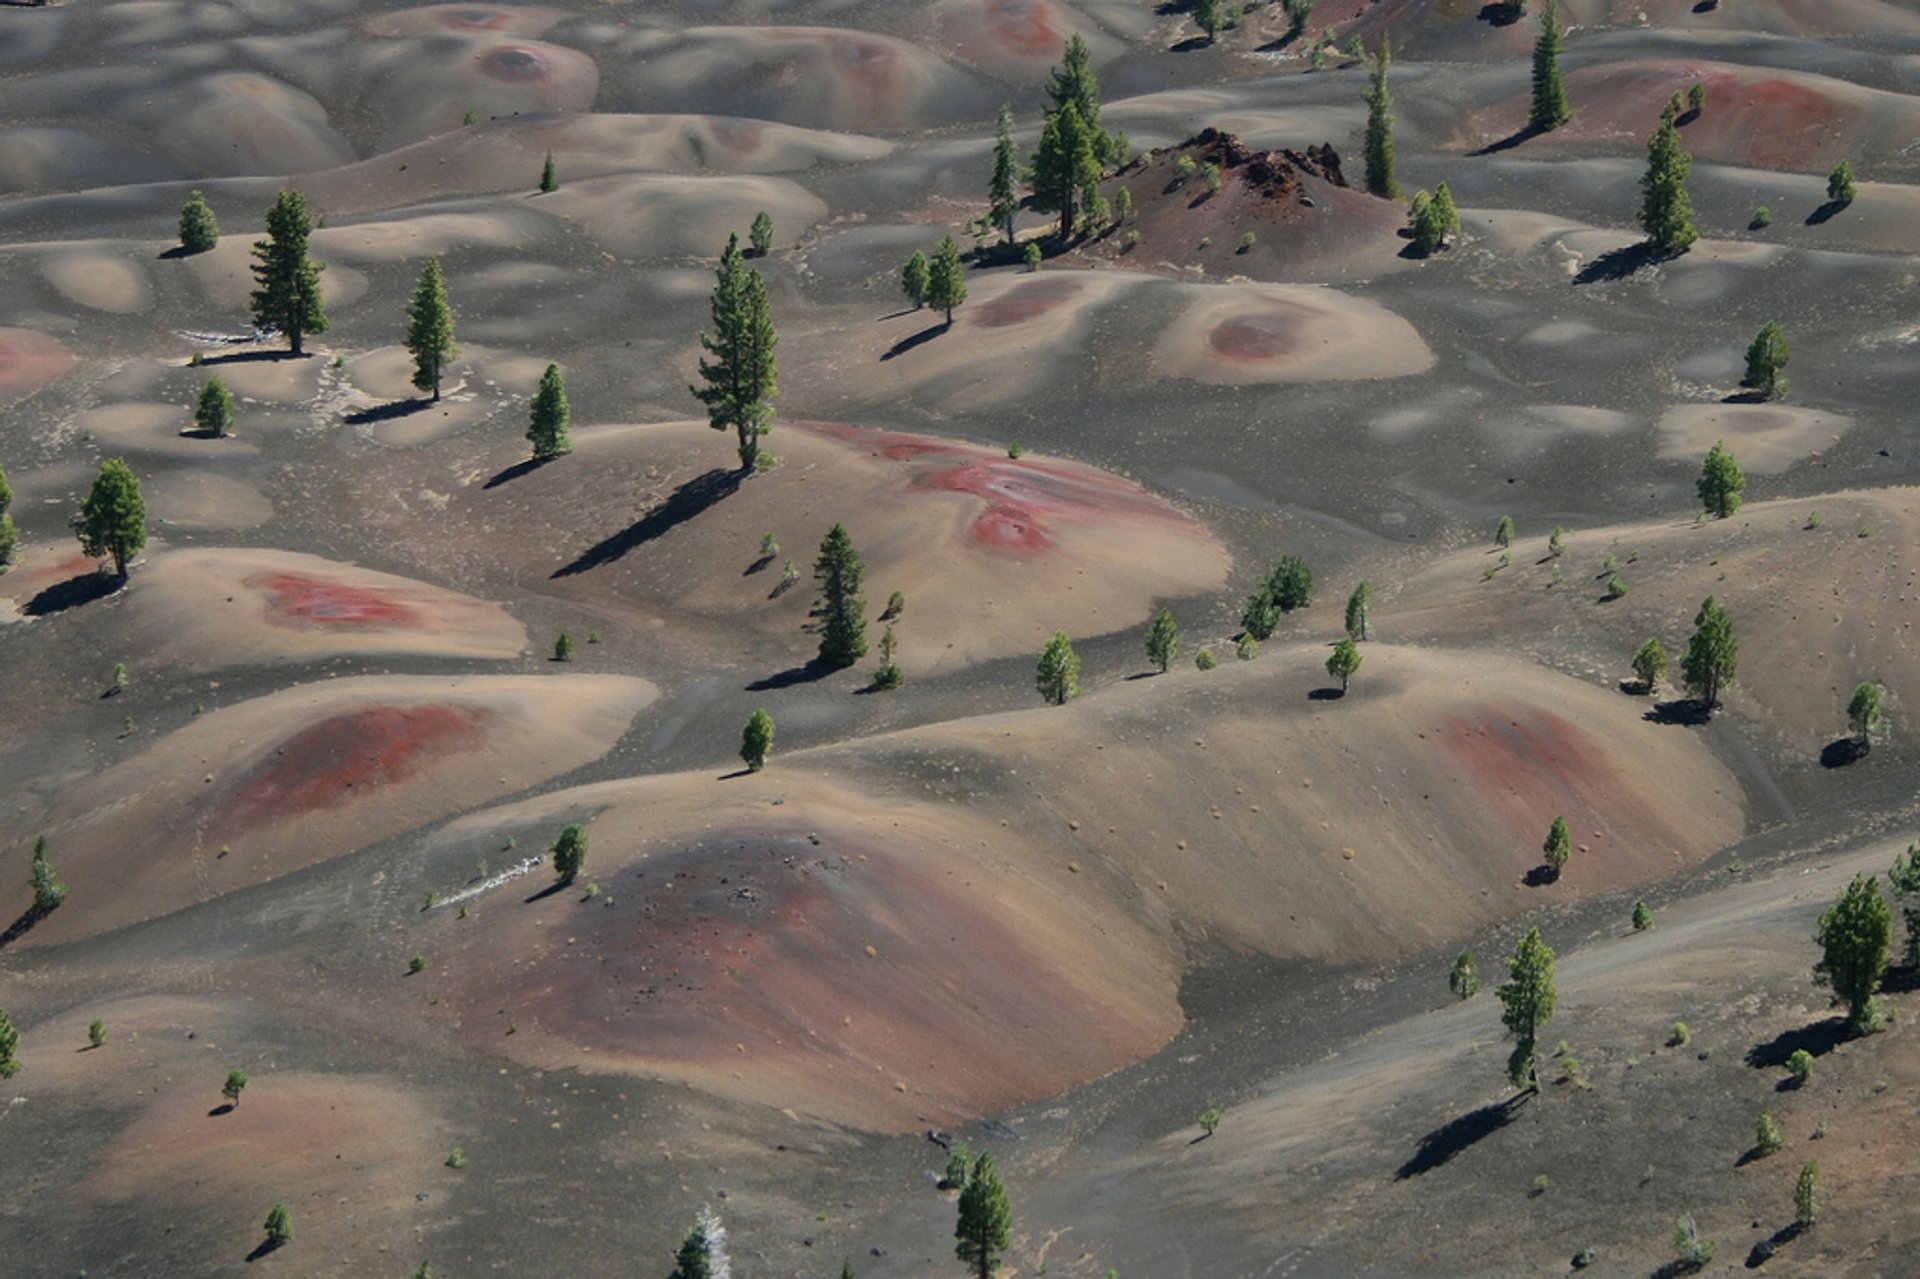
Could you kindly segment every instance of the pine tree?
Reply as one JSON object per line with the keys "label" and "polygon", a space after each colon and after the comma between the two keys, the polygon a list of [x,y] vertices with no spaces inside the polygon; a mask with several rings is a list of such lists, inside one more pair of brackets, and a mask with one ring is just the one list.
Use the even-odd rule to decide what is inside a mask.
{"label": "pine tree", "polygon": [[188,254],[195,254],[212,250],[218,243],[220,231],[216,217],[200,191],[194,190],[183,206],[179,218],[178,231],[181,249]]}
{"label": "pine tree", "polygon": [[1824,956],[1815,969],[1815,976],[1833,989],[1836,1001],[1848,1004],[1848,1029],[1857,1034],[1868,1033],[1880,1024],[1876,998],[1887,966],[1891,935],[1891,913],[1874,876],[1856,875],[1839,900],[1820,916],[1817,935]]}
{"label": "pine tree", "polygon": [[59,879],[49,860],[45,857],[45,843],[43,839],[36,849],[32,860],[30,877],[36,909],[43,913],[49,912],[59,906],[67,895],[67,888]]}
{"label": "pine tree", "polygon": [[1562,30],[1558,20],[1555,0],[1548,0],[1543,11],[1541,28],[1534,47],[1532,69],[1532,98],[1528,126],[1538,131],[1550,131],[1567,122],[1572,114],[1564,77],[1558,61],[1561,46]]}
{"label": "pine tree", "polygon": [[1055,111],[1071,104],[1091,138],[1091,145],[1097,165],[1117,166],[1125,162],[1125,134],[1104,132],[1100,118],[1100,89],[1091,65],[1090,52],[1083,38],[1075,33],[1064,48],[1062,64],[1049,73],[1046,89]]}
{"label": "pine tree", "polygon": [[668,1279],[731,1279],[730,1260],[726,1251],[726,1232],[717,1215],[709,1208],[703,1208],[693,1227],[684,1238],[676,1256],[676,1269]]}
{"label": "pine tree", "polygon": [[929,282],[929,264],[926,254],[917,249],[903,265],[901,277],[902,290],[917,310],[923,308],[928,300]]}
{"label": "pine tree", "polygon": [[1196,26],[1205,34],[1209,43],[1214,41],[1223,23],[1223,18],[1218,0],[1193,0],[1190,11]]}
{"label": "pine tree", "polygon": [[1631,660],[1631,668],[1646,693],[1651,694],[1659,680],[1665,675],[1668,668],[1668,656],[1657,637],[1650,637],[1636,651]]}
{"label": "pine tree", "polygon": [[1348,690],[1350,679],[1364,660],[1353,638],[1341,637],[1326,660],[1325,667],[1330,676],[1340,679],[1342,695]]}
{"label": "pine tree", "polygon": [[1556,879],[1570,858],[1571,850],[1570,832],[1564,817],[1557,815],[1553,820],[1542,847],[1545,862]]}
{"label": "pine tree", "polygon": [[1079,694],[1078,678],[1080,662],[1065,631],[1056,631],[1043,649],[1038,662],[1036,677],[1036,687],[1046,701],[1053,705],[1061,705]]}
{"label": "pine tree", "polygon": [[1644,900],[1636,900],[1632,911],[1631,920],[1634,931],[1647,931],[1655,927],[1654,916]]}
{"label": "pine tree", "polygon": [[1020,165],[1017,147],[1013,136],[1014,118],[1010,103],[1002,103],[996,121],[996,134],[989,188],[988,223],[1002,230],[1009,246],[1015,242],[1015,220],[1020,204],[1018,189]]}
{"label": "pine tree", "polygon": [[291,1214],[285,1203],[276,1203],[268,1215],[264,1224],[268,1247],[274,1249],[284,1246],[293,1239],[293,1230]]}
{"label": "pine tree", "polygon": [[1794,1196],[1795,1212],[1795,1225],[1801,1230],[1810,1229],[1816,1222],[1820,1211],[1819,1190],[1819,1168],[1817,1160],[1809,1159],[1804,1163],[1797,1180]]}
{"label": "pine tree", "polygon": [[1042,212],[1058,212],[1060,240],[1070,240],[1079,202],[1096,188],[1101,174],[1096,149],[1097,129],[1089,129],[1074,103],[1069,102],[1048,114],[1033,160],[1031,179],[1033,187],[1032,206]]}
{"label": "pine tree", "polygon": [[744,727],[740,755],[749,770],[756,772],[762,769],[773,745],[776,725],[769,713],[763,708],[757,708],[750,716]]}
{"label": "pine tree", "polygon": [[20,1070],[20,1063],[18,1059],[19,1034],[5,1009],[0,1009],[0,1079],[12,1078]]}
{"label": "pine tree", "polygon": [[1863,681],[1855,687],[1847,706],[1848,721],[1856,741],[1863,749],[1868,748],[1882,721],[1882,701],[1880,687],[1872,681]]}
{"label": "pine tree", "polygon": [[1010,1200],[989,1153],[983,1153],[978,1159],[960,1195],[955,1236],[957,1257],[968,1266],[975,1279],[990,1279],[1000,1263],[997,1255],[1009,1245],[1011,1218]]}
{"label": "pine tree", "polygon": [[584,826],[578,823],[568,823],[548,850],[552,855],[552,863],[559,883],[565,885],[573,883],[583,868],[588,854],[589,838]]}
{"label": "pine tree", "polygon": [[1852,203],[1856,196],[1856,187],[1854,175],[1848,160],[1843,158],[1830,173],[1827,186],[1827,195],[1830,202],[1842,208]]}
{"label": "pine tree", "polygon": [[1722,439],[1716,442],[1704,460],[1700,476],[1696,479],[1696,489],[1706,511],[1717,518],[1727,518],[1739,510],[1746,486],[1744,472]]}
{"label": "pine tree", "polygon": [[1746,356],[1746,372],[1740,385],[1769,400],[1784,397],[1789,389],[1789,379],[1781,372],[1791,357],[1782,329],[1776,321],[1768,320],[1750,344]]}
{"label": "pine tree", "polygon": [[198,430],[215,437],[225,437],[230,433],[236,417],[235,399],[220,377],[216,373],[203,386],[196,403],[195,422]]}
{"label": "pine tree", "polygon": [[295,190],[282,190],[265,216],[268,239],[254,243],[252,253],[255,260],[252,270],[257,286],[250,299],[254,324],[262,330],[275,330],[287,337],[292,355],[303,355],[306,335],[323,333],[329,328],[318,278],[325,266],[309,259],[308,243],[312,228],[310,212],[304,197]]}
{"label": "pine tree", "polygon": [[764,257],[770,252],[774,231],[772,219],[766,211],[759,211],[750,225],[749,242],[752,254],[756,257]]}
{"label": "pine tree", "polygon": [[700,346],[714,359],[701,359],[698,372],[707,385],[690,390],[707,407],[710,425],[717,430],[735,429],[742,470],[751,472],[758,460],[759,438],[767,432],[777,391],[776,338],[764,281],[757,270],[749,271],[744,267],[737,236],[731,236],[721,259],[711,303],[713,333],[701,332]]}
{"label": "pine tree", "polygon": [[1178,657],[1181,647],[1179,626],[1170,608],[1161,607],[1152,619],[1146,635],[1145,646],[1147,655],[1164,674]]}
{"label": "pine tree", "polygon": [[1670,255],[1682,253],[1699,237],[1693,221],[1693,208],[1685,186],[1691,167],[1691,157],[1681,146],[1674,115],[1670,103],[1649,143],[1647,169],[1641,180],[1643,199],[1640,214],[1640,226],[1647,236],[1647,243],[1656,251]]}
{"label": "pine tree", "polygon": [[558,186],[556,177],[554,159],[550,149],[545,156],[542,172],[539,182],[539,191],[543,193],[551,193],[557,190]]}
{"label": "pine tree", "polygon": [[1511,516],[1503,515],[1500,520],[1495,533],[1495,545],[1502,549],[1511,548],[1516,536],[1516,529]]}
{"label": "pine tree", "polygon": [[9,566],[18,542],[18,530],[12,518],[8,512],[13,500],[13,494],[6,481],[4,467],[0,467],[0,574],[4,573]]}
{"label": "pine tree", "polygon": [[103,462],[91,489],[80,510],[70,521],[70,527],[80,542],[84,554],[92,557],[111,556],[117,576],[123,579],[128,575],[128,563],[147,543],[146,508],[137,479],[122,458],[112,458]]}
{"label": "pine tree", "polygon": [[532,444],[533,459],[543,461],[570,452],[573,446],[570,436],[570,407],[567,399],[562,372],[557,364],[550,363],[543,374],[530,406],[530,423],[526,436]]}
{"label": "pine tree", "polygon": [[1448,988],[1456,998],[1463,1001],[1472,998],[1480,989],[1481,981],[1476,959],[1470,948],[1464,948],[1457,957],[1448,977]]}
{"label": "pine tree", "polygon": [[1401,193],[1395,174],[1394,146],[1392,137],[1393,121],[1387,75],[1391,62],[1391,40],[1387,36],[1372,63],[1370,87],[1365,97],[1368,113],[1364,144],[1365,178],[1367,191],[1377,196],[1398,199]]}
{"label": "pine tree", "polygon": [[819,585],[820,599],[811,614],[821,622],[821,638],[817,660],[834,670],[850,666],[869,650],[865,634],[864,598],[861,593],[865,569],[845,527],[836,522],[825,536],[814,565],[814,574]]}
{"label": "pine tree", "polygon": [[1369,641],[1375,638],[1371,618],[1372,594],[1370,581],[1363,579],[1351,594],[1346,606],[1345,627],[1348,636],[1357,642]]}
{"label": "pine tree", "polygon": [[1435,198],[1423,189],[1416,192],[1409,206],[1408,226],[1413,248],[1418,255],[1425,257],[1444,247],[1447,234],[1446,214]]}
{"label": "pine tree", "polygon": [[221,1094],[232,1107],[237,1108],[241,1096],[249,1081],[248,1073],[238,1068],[229,1070],[222,1087]]}
{"label": "pine tree", "polygon": [[1709,713],[1718,706],[1721,692],[1734,681],[1738,663],[1738,643],[1729,617],[1710,595],[1703,602],[1694,620],[1695,630],[1681,663],[1682,676],[1685,682],[1699,697]]}
{"label": "pine tree", "polygon": [[968,292],[965,273],[957,245],[951,236],[943,236],[928,267],[927,301],[930,306],[943,310],[947,324],[951,325],[955,308],[964,303]]}
{"label": "pine tree", "polygon": [[1463,226],[1448,183],[1442,180],[1434,191],[1433,201],[1437,215],[1443,228],[1444,235],[1458,233]]}
{"label": "pine tree", "polygon": [[448,301],[443,271],[438,258],[426,262],[418,278],[414,295],[408,309],[406,346],[414,359],[413,386],[422,391],[431,390],[434,402],[440,401],[442,376],[446,364],[459,355],[454,339],[454,317]]}
{"label": "pine tree", "polygon": [[1509,1080],[1515,1088],[1538,1089],[1538,1081],[1535,1066],[1538,1030],[1553,1018],[1557,1004],[1553,951],[1544,943],[1539,929],[1534,927],[1522,941],[1508,962],[1510,980],[1496,991],[1504,1007],[1502,1022],[1517,1043],[1508,1063]]}

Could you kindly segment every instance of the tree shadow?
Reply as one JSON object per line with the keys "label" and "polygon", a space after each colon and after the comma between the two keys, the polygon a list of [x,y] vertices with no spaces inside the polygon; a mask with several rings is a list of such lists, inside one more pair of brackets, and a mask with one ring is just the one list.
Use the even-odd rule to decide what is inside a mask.
{"label": "tree shadow", "polygon": [[1549,131],[1533,124],[1528,124],[1504,138],[1491,143],[1470,154],[1476,157],[1482,157],[1501,153],[1515,148]]}
{"label": "tree shadow", "polygon": [[531,904],[539,902],[557,894],[571,886],[568,882],[556,879],[555,882],[523,899],[523,904]]}
{"label": "tree shadow", "polygon": [[1573,281],[1576,286],[1625,279],[1643,267],[1672,256],[1646,240],[1601,254],[1577,273]]}
{"label": "tree shadow", "polygon": [[721,775],[716,780],[726,781],[733,780],[752,775],[755,770],[743,767]]}
{"label": "tree shadow", "polygon": [[716,467],[679,485],[662,503],[626,529],[596,544],[550,575],[552,579],[576,575],[617,561],[630,552],[666,534],[736,491],[744,477],[742,471]]}
{"label": "tree shadow", "polygon": [[347,424],[360,425],[392,420],[409,416],[430,407],[434,402],[425,397],[415,397],[380,405],[346,414],[344,420]]}
{"label": "tree shadow", "polygon": [[1697,698],[1680,698],[1657,703],[1644,714],[1643,718],[1649,722],[1672,726],[1701,726],[1710,722],[1713,709]]}
{"label": "tree shadow", "polygon": [[1505,1101],[1482,1107],[1452,1120],[1420,1138],[1415,1153],[1396,1171],[1395,1179],[1404,1181],[1439,1168],[1480,1141],[1506,1126],[1531,1094],[1523,1093]]}
{"label": "tree shadow", "polygon": [[1711,12],[1718,8],[1718,0],[1698,0],[1692,8],[1691,12],[1695,14],[1702,14]]}
{"label": "tree shadow", "polygon": [[1476,16],[1479,20],[1497,28],[1514,25],[1522,15],[1522,9],[1506,3],[1501,0],[1493,0],[1481,7]]}
{"label": "tree shadow", "polygon": [[1649,696],[1653,690],[1651,685],[1636,678],[1619,680],[1617,686],[1622,693],[1632,696]]}
{"label": "tree shadow", "polygon": [[767,599],[772,600],[778,599],[790,589],[798,579],[788,580],[784,577],[768,594]]}
{"label": "tree shadow", "polygon": [[1848,202],[1833,200],[1828,200],[1813,211],[1805,220],[1805,224],[1811,226],[1821,225],[1828,221],[1848,206]]}
{"label": "tree shadow", "polygon": [[539,457],[526,459],[505,468],[498,472],[485,483],[484,489],[490,490],[537,471],[555,459],[554,457]]}
{"label": "tree shadow", "polygon": [[237,1109],[236,1105],[231,1102],[224,1102],[207,1112],[207,1117],[220,1117],[231,1113]]}
{"label": "tree shadow", "polygon": [[948,322],[940,321],[914,334],[899,340],[886,352],[880,357],[883,362],[892,360],[930,341],[951,326]]}
{"label": "tree shadow", "polygon": [[1848,766],[1867,756],[1870,749],[1869,745],[1852,736],[1845,736],[1829,742],[1822,750],[1819,757],[1822,768],[1835,769]]}
{"label": "tree shadow", "polygon": [[202,440],[210,440],[231,438],[231,432],[217,432],[204,428],[195,426],[181,429],[178,433],[179,438]]}
{"label": "tree shadow", "polygon": [[279,1245],[269,1239],[262,1242],[246,1256],[245,1261],[249,1264],[270,1254],[278,1249]]}
{"label": "tree shadow", "polygon": [[125,579],[109,572],[98,570],[78,575],[45,588],[32,597],[22,608],[22,612],[28,617],[44,617],[99,600],[116,592],[124,583]]}
{"label": "tree shadow", "polygon": [[1768,402],[1770,398],[1766,393],[1756,390],[1747,389],[1734,392],[1724,397],[1721,402],[1729,404],[1760,404]]}
{"label": "tree shadow", "polygon": [[815,682],[832,674],[843,667],[837,667],[822,661],[816,657],[803,664],[752,682],[745,686],[746,691],[772,691]]}
{"label": "tree shadow", "polygon": [[1529,887],[1542,887],[1556,883],[1560,876],[1560,871],[1549,865],[1544,864],[1530,869],[1523,878],[1523,883]]}
{"label": "tree shadow", "polygon": [[1208,37],[1201,35],[1182,40],[1170,46],[1170,52],[1181,53],[1194,52],[1211,46],[1214,42]]}
{"label": "tree shadow", "polygon": [[1303,33],[1299,31],[1291,31],[1278,38],[1256,47],[1256,52],[1275,52],[1286,48],[1298,41]]}
{"label": "tree shadow", "polygon": [[752,576],[764,570],[772,564],[776,556],[770,554],[761,556],[750,564],[743,572],[741,576]]}
{"label": "tree shadow", "polygon": [[4,949],[29,931],[50,912],[36,903],[28,907],[0,936],[0,950]]}
{"label": "tree shadow", "polygon": [[1784,1031],[1770,1040],[1752,1047],[1744,1058],[1748,1065],[1757,1069],[1775,1069],[1784,1067],[1788,1059],[1795,1051],[1804,1050],[1817,1059],[1849,1038],[1845,1016],[1833,1016],[1805,1026]]}
{"label": "tree shadow", "polygon": [[1309,700],[1319,701],[1328,700],[1341,700],[1346,694],[1346,690],[1340,688],[1322,687],[1310,690],[1308,694]]}
{"label": "tree shadow", "polygon": [[1881,989],[1883,993],[1899,994],[1920,990],[1920,965],[1901,964],[1889,967],[1883,979]]}
{"label": "tree shadow", "polygon": [[1690,1261],[1682,1259],[1676,1259],[1665,1264],[1652,1272],[1649,1279],[1681,1279],[1685,1276],[1697,1273],[1704,1267],[1704,1263]]}
{"label": "tree shadow", "polygon": [[1768,1238],[1756,1242],[1751,1249],[1745,1262],[1745,1268],[1752,1270],[1760,1269],[1769,1261],[1773,1259],[1780,1248],[1795,1239],[1803,1230],[1797,1221],[1783,1227]]}
{"label": "tree shadow", "polygon": [[268,362],[277,362],[295,359],[314,359],[312,352],[304,352],[298,356],[285,349],[240,351],[202,358],[201,362],[203,366]]}

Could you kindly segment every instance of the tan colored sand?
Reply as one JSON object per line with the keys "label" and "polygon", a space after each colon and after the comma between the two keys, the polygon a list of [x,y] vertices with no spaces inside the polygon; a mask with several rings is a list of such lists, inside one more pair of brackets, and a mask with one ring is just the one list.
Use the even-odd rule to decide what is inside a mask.
{"label": "tan colored sand", "polygon": [[329,168],[354,159],[352,147],[329,123],[327,111],[318,99],[288,82],[250,70],[218,70],[181,80],[161,88],[128,93],[122,102],[108,106],[146,128],[171,153],[192,157],[195,169],[213,176],[300,172]]}
{"label": "tan colored sand", "polygon": [[[63,850],[61,872],[73,891],[72,903],[40,923],[21,944],[39,946],[148,919],[303,868],[591,762],[611,746],[657,691],[643,679],[585,675],[544,677],[356,677],[288,690],[206,713],[138,754],[74,787],[56,801],[46,834]],[[27,901],[24,883],[0,889],[5,910],[17,915]]]}
{"label": "tan colored sand", "polygon": [[1724,440],[1747,472],[1773,476],[1816,457],[1836,444],[1853,425],[1853,420],[1842,415],[1776,403],[1675,405],[1660,418],[1660,460],[1680,461],[1704,458],[1715,442]]}
{"label": "tan colored sand", "polygon": [[273,518],[274,506],[256,486],[232,477],[201,472],[168,471],[149,477],[142,485],[150,519],[158,525],[207,530],[236,531],[256,528]]}
{"label": "tan colored sand", "polygon": [[145,269],[108,253],[86,250],[69,250],[50,254],[45,259],[41,270],[48,282],[70,300],[90,309],[121,315],[145,313],[152,305],[152,288]]}
{"label": "tan colored sand", "polygon": [[527,250],[551,233],[551,224],[532,211],[521,209],[501,209],[484,212],[432,213],[386,220],[362,221],[317,230],[311,240],[314,254],[322,260],[355,263],[418,263],[427,258],[470,249]]}
{"label": "tan colored sand", "polygon": [[224,459],[253,457],[259,453],[258,442],[241,434],[237,423],[235,434],[219,439],[200,438],[188,433],[194,429],[192,405],[147,402],[109,404],[83,412],[74,419],[74,429],[101,442],[102,446],[113,451],[192,459],[211,463]]}
{"label": "tan colored sand", "polygon": [[1167,375],[1213,385],[1253,384],[1390,378],[1422,373],[1434,364],[1433,354],[1410,323],[1380,305],[1323,288],[1264,284],[1230,284],[1213,286],[1177,285],[1180,309],[1153,350],[1154,366]]}
{"label": "tan colored sand", "polygon": [[729,233],[740,235],[743,243],[756,214],[765,211],[773,218],[775,242],[789,242],[827,216],[827,205],[795,182],[783,178],[735,176],[693,177],[642,174],[593,178],[570,183],[540,199],[538,207],[550,215],[582,225],[595,240],[611,252],[629,258],[692,255],[717,257]]}
{"label": "tan colored sand", "polygon": [[[212,310],[192,316],[189,328],[206,331],[245,332],[250,314],[250,298],[254,285],[251,273],[251,247],[257,236],[227,233],[213,250],[193,255],[170,267],[189,272]],[[326,263],[324,256],[316,252],[313,256],[325,266],[321,276],[323,299],[331,317],[351,306],[366,294],[367,276],[350,266]],[[326,207],[310,200],[316,220],[327,213]]]}
{"label": "tan colored sand", "polygon": [[[447,33],[351,43],[345,56],[358,83],[359,101],[381,127],[380,150],[385,151],[459,128],[469,109],[482,118],[590,110],[599,93],[601,72],[592,56],[566,45],[489,32]],[[527,175],[529,183],[539,175],[537,169]]]}

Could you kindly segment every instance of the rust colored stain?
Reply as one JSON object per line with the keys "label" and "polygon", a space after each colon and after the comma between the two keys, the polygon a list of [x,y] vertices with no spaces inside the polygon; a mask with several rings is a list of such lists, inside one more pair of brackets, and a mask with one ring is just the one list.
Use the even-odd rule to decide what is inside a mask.
{"label": "rust colored stain", "polygon": [[988,328],[1004,327],[1028,321],[1058,308],[1079,295],[1083,287],[1081,283],[1072,279],[1055,276],[1022,283],[974,309],[967,318],[974,326]]}
{"label": "rust colored stain", "polygon": [[395,597],[397,593],[377,588],[352,586],[336,580],[297,573],[277,573],[248,578],[246,585],[263,590],[272,598],[267,620],[289,626],[353,627],[414,627],[423,624],[419,611]]}
{"label": "rust colored stain", "polygon": [[[1829,132],[1840,132],[1853,123],[1855,112],[1842,106],[1825,94],[1785,79],[1771,78],[1755,82],[1747,88],[1749,155],[1753,163],[1769,166],[1791,166],[1807,163]],[[1707,110],[1710,115],[1714,105],[1710,96]]]}
{"label": "rust colored stain", "polygon": [[875,97],[890,97],[899,92],[903,72],[902,59],[898,51],[890,45],[851,34],[832,34],[822,38],[837,70],[844,74],[851,86],[863,94]]}
{"label": "rust colored stain", "polygon": [[1273,361],[1292,354],[1303,346],[1302,328],[1308,316],[1304,309],[1286,309],[1230,317],[1219,324],[1209,333],[1208,342],[1214,352],[1228,359],[1244,362]]}
{"label": "rust colored stain", "polygon": [[23,396],[65,375],[77,362],[77,357],[64,344],[44,334],[25,329],[0,329],[0,396]]}
{"label": "rust colored stain", "polygon": [[985,18],[993,38],[1000,46],[1020,56],[1032,58],[1050,58],[1057,55],[1064,42],[1058,27],[1056,10],[1044,0],[989,0]]}
{"label": "rust colored stain", "polygon": [[712,134],[718,142],[737,155],[749,155],[757,152],[762,143],[765,127],[761,121],[730,117],[716,117],[711,120]]}
{"label": "rust colored stain", "polygon": [[305,728],[278,744],[272,755],[261,760],[225,799],[223,816],[235,827],[243,828],[333,806],[413,776],[434,757],[476,747],[491,713],[483,708],[437,704],[407,706],[376,705],[338,713]]}
{"label": "rust colored stain", "polygon": [[997,452],[914,435],[830,424],[806,423],[808,429],[872,450],[873,455],[910,465],[909,491],[965,494],[986,503],[968,530],[975,541],[988,549],[1023,555],[1051,549],[1062,526],[1106,526],[1145,522],[1198,531],[1199,525],[1131,482],[1093,470],[1037,459],[1014,459]]}
{"label": "rust colored stain", "polygon": [[490,48],[476,57],[482,73],[495,80],[508,83],[521,84],[546,83],[553,77],[540,52],[516,44]]}
{"label": "rust colored stain", "polygon": [[1474,806],[1506,830],[1518,849],[1536,848],[1556,811],[1583,828],[1604,814],[1612,820],[1636,824],[1633,814],[1616,811],[1618,805],[1606,802],[1620,781],[1617,769],[1588,734],[1561,717],[1534,707],[1517,707],[1505,713],[1448,716],[1435,736],[1471,788]]}

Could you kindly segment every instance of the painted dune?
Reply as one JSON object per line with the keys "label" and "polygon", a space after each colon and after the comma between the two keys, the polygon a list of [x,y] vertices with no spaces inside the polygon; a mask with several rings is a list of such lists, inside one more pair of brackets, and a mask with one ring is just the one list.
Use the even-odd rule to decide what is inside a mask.
{"label": "painted dune", "polygon": [[77,362],[77,356],[62,343],[43,333],[21,328],[0,328],[0,403],[19,399],[66,375]]}

